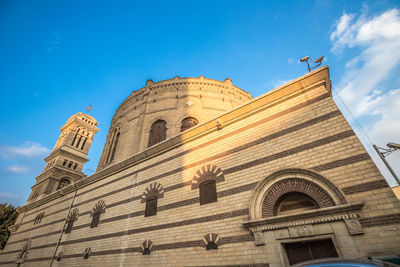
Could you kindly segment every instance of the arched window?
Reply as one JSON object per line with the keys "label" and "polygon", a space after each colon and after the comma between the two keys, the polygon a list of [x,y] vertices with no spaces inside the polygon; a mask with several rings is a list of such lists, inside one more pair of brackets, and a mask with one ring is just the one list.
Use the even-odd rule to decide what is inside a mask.
{"label": "arched window", "polygon": [[192,127],[197,125],[198,123],[197,119],[196,119],[192,117],[189,117],[182,120],[181,125],[181,132],[182,132]]}
{"label": "arched window", "polygon": [[36,200],[37,196],[38,198],[38,193],[36,192],[32,195],[31,200],[32,201]]}
{"label": "arched window", "polygon": [[105,201],[101,200],[97,202],[94,208],[93,208],[90,216],[92,217],[92,221],[90,227],[91,228],[97,227],[99,223],[100,215],[103,213],[105,213],[106,206]]}
{"label": "arched window", "polygon": [[79,128],[76,132],[72,142],[71,145],[74,146],[76,139],[77,138],[80,131],[80,130]]}
{"label": "arched window", "polygon": [[212,203],[217,201],[217,197],[216,182],[220,182],[225,180],[223,172],[220,168],[214,165],[206,165],[197,171],[192,181],[192,190],[199,188],[200,204],[201,205]]}
{"label": "arched window", "polygon": [[59,183],[57,189],[58,190],[59,190],[71,184],[71,182],[67,179],[62,179]]}
{"label": "arched window", "polygon": [[203,182],[199,185],[200,193],[200,205],[216,202],[217,200],[216,185],[215,180],[208,180]]}
{"label": "arched window", "polygon": [[166,130],[167,132],[166,122],[162,120],[158,120],[152,124],[150,132],[149,142],[148,146],[150,147],[166,139]]}
{"label": "arched window", "polygon": [[114,146],[112,152],[110,161],[113,161],[115,154],[119,139],[120,135],[120,132],[118,132],[115,139],[114,144]]}
{"label": "arched window", "polygon": [[146,203],[145,212],[145,217],[153,216],[157,214],[157,205],[158,199],[163,197],[164,195],[164,190],[160,183],[156,182],[154,182],[149,185],[144,192],[142,196],[141,202],[143,203],[145,202]]}
{"label": "arched window", "polygon": [[76,208],[69,214],[68,219],[68,221],[67,226],[65,232],[66,233],[71,233],[73,226],[74,222],[78,219],[79,214],[79,210]]}
{"label": "arched window", "polygon": [[106,163],[113,161],[118,143],[120,134],[120,128],[118,127],[114,130],[109,142],[108,152],[107,156]]}
{"label": "arched window", "polygon": [[276,202],[274,209],[274,215],[284,215],[297,213],[320,208],[318,205],[312,198],[305,194],[298,192],[289,192],[280,197]]}
{"label": "arched window", "polygon": [[42,223],[41,222],[43,218],[45,213],[43,212],[42,212],[38,214],[37,215],[34,220],[34,224],[33,222],[34,226],[36,224]]}

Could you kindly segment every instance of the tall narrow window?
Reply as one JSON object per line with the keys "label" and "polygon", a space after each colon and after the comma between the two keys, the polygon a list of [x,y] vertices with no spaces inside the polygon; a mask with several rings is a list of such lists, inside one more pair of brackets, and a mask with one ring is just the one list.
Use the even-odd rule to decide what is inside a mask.
{"label": "tall narrow window", "polygon": [[181,125],[181,132],[182,132],[192,127],[197,125],[198,123],[198,122],[195,118],[191,117],[189,117],[182,120]]}
{"label": "tall narrow window", "polygon": [[209,203],[216,202],[217,200],[216,185],[215,180],[207,180],[205,181],[199,185],[200,193],[200,205],[208,204]]}
{"label": "tall narrow window", "polygon": [[145,217],[153,216],[157,214],[157,205],[158,199],[163,198],[164,194],[164,189],[161,184],[157,182],[154,182],[150,184],[149,185],[143,193],[141,199],[141,203],[146,203],[145,210]]}
{"label": "tall narrow window", "polygon": [[120,133],[121,132],[118,132],[115,139],[112,152],[110,161],[113,161],[115,154],[119,139]]}
{"label": "tall narrow window", "polygon": [[33,224],[36,225],[34,224],[39,224],[44,216],[45,213],[43,212],[41,213],[40,213],[35,217],[34,222]]}
{"label": "tall narrow window", "polygon": [[67,229],[66,227],[65,233],[71,233],[73,227],[74,221],[73,220],[69,220],[67,224]]}
{"label": "tall narrow window", "polygon": [[65,232],[66,233],[71,233],[73,226],[74,222],[78,219],[79,214],[79,210],[76,208],[69,214],[68,218],[67,225]]}
{"label": "tall narrow window", "polygon": [[77,145],[76,143],[76,148],[78,148],[81,141],[82,137],[80,134],[78,137]]}
{"label": "tall narrow window", "polygon": [[77,137],[79,133],[80,129],[78,129],[71,144],[73,146]]}
{"label": "tall narrow window", "polygon": [[58,190],[63,188],[67,186],[71,183],[68,179],[62,179],[59,183],[57,189]]}
{"label": "tall narrow window", "polygon": [[90,227],[91,228],[97,227],[99,223],[101,212],[102,211],[98,211],[94,213],[93,216],[92,221]]}
{"label": "tall narrow window", "polygon": [[109,142],[108,152],[107,156],[106,163],[111,162],[114,158],[114,156],[118,142],[120,133],[119,127],[117,127],[113,132],[113,133],[110,139],[111,142]]}
{"label": "tall narrow window", "polygon": [[146,200],[145,217],[153,216],[156,215],[157,211],[157,203],[158,197],[156,196],[151,196]]}
{"label": "tall narrow window", "polygon": [[151,127],[149,140],[149,144],[148,146],[150,147],[166,139],[166,130],[167,132],[166,122],[162,120],[157,120],[159,121],[154,122],[152,126]]}
{"label": "tall narrow window", "polygon": [[87,140],[87,138],[84,138],[81,148],[81,150],[83,150]]}

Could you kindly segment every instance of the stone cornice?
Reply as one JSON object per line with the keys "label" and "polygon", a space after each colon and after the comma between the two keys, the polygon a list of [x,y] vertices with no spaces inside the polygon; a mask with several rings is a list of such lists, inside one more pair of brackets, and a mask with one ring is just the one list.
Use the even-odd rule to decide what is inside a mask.
{"label": "stone cornice", "polygon": [[49,202],[73,191],[77,189],[82,188],[95,182],[132,167],[149,159],[164,153],[216,131],[218,131],[227,126],[242,120],[250,116],[272,107],[320,86],[324,86],[329,93],[331,86],[328,67],[324,66],[303,76],[277,88],[246,103],[218,117],[187,130],[174,137],[168,139],[142,151],[123,161],[107,167],[87,177],[80,180],[73,184],[51,194],[35,202],[29,204],[20,208],[21,211],[27,211]]}
{"label": "stone cornice", "polygon": [[[68,145],[64,145],[52,151],[50,155],[45,158],[45,161],[47,161],[52,158],[57,157],[55,156],[62,155],[67,156],[72,158],[83,162],[87,162],[89,159],[86,158],[87,154],[81,150],[78,150],[78,149]],[[74,150],[78,153],[82,154],[82,156],[80,156],[77,154],[72,153],[64,149],[64,146],[66,146],[70,149],[72,149]]]}
{"label": "stone cornice", "polygon": [[310,224],[315,224],[342,220],[354,218],[358,218],[357,212],[361,211],[361,210],[365,203],[357,202],[358,203],[347,204],[325,208],[303,212],[301,213],[264,218],[259,220],[248,221],[242,223],[244,227],[254,232],[277,229]]}
{"label": "stone cornice", "polygon": [[[80,124],[96,133],[97,132],[100,130],[96,127],[98,124],[98,123],[92,116],[80,112],[76,114],[71,116],[68,120],[60,129],[62,131],[74,122]],[[94,125],[91,124],[79,118],[82,117],[86,117],[94,123]]]}

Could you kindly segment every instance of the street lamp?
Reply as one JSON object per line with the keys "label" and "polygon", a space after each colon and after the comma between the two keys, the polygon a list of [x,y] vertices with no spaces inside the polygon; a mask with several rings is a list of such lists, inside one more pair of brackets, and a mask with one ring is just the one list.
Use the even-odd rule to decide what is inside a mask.
{"label": "street lamp", "polygon": [[385,157],[390,154],[396,151],[396,150],[400,150],[400,144],[399,144],[391,142],[386,145],[389,148],[384,148],[378,147],[375,145],[373,145],[374,148],[378,154],[389,170],[394,177],[397,183],[400,185],[400,180],[394,171],[386,160]]}

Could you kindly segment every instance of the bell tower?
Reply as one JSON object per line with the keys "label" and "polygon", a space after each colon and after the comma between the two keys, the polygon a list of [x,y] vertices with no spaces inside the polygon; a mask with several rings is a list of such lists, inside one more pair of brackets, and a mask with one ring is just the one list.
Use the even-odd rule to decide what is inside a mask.
{"label": "bell tower", "polygon": [[36,178],[36,182],[34,186],[32,186],[32,191],[28,201],[35,201],[43,197],[85,177],[86,176],[82,172],[83,164],[88,161],[87,156],[89,150],[95,134],[100,130],[96,127],[98,123],[93,117],[87,114],[79,112],[69,118],[67,122],[60,128],[61,133],[52,151],[49,156],[45,158],[46,165],[41,174]]}

